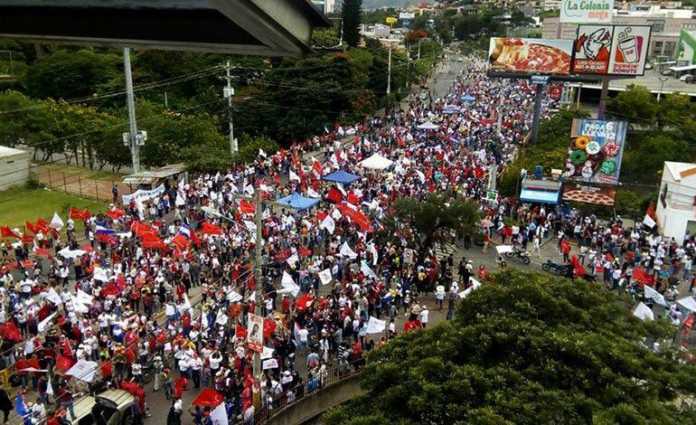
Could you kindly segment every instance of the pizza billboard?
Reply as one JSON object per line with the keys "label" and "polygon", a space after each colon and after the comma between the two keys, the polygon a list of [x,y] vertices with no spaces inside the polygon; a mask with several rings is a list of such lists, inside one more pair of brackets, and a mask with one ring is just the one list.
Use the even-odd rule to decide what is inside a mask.
{"label": "pizza billboard", "polygon": [[572,70],[574,74],[614,75],[623,76],[635,76],[644,74],[650,35],[650,26],[614,25],[579,25],[574,43],[574,52]]}
{"label": "pizza billboard", "polygon": [[522,38],[492,37],[490,41],[488,59],[491,70],[495,71],[526,75],[569,75],[572,55],[573,40],[526,39]]}
{"label": "pizza billboard", "polygon": [[563,175],[566,181],[573,181],[582,183],[597,184],[617,185],[619,181],[620,170],[623,152],[628,125],[627,121],[609,121],[593,119],[574,119],[572,123],[570,143],[565,169]]}
{"label": "pizza billboard", "polygon": [[561,0],[560,17],[560,22],[565,23],[610,23],[612,18],[612,13],[614,6],[614,0]]}
{"label": "pizza billboard", "polygon": [[583,185],[573,183],[565,183],[563,189],[562,198],[564,201],[575,202],[612,207],[615,203],[616,191],[613,187],[605,186],[600,187]]}

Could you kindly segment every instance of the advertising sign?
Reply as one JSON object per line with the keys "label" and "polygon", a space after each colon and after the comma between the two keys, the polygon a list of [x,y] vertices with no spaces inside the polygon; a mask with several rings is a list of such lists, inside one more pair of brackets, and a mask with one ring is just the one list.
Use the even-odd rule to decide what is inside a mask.
{"label": "advertising sign", "polygon": [[610,23],[612,18],[612,12],[614,5],[614,0],[562,0],[560,11],[560,22],[565,23]]}
{"label": "advertising sign", "polygon": [[616,190],[611,187],[602,187],[588,186],[571,183],[565,183],[564,186],[562,197],[564,201],[576,202],[604,206],[613,206],[615,202]]}
{"label": "advertising sign", "polygon": [[247,343],[250,350],[261,353],[263,350],[263,317],[250,313],[248,315],[248,320]]}
{"label": "advertising sign", "polygon": [[571,128],[571,141],[569,149],[569,155],[563,175],[566,180],[588,183],[617,185],[619,180],[622,156],[628,124],[624,121],[608,121],[592,119],[574,119]]}
{"label": "advertising sign", "polygon": [[579,25],[574,47],[575,53],[573,64],[573,73],[580,74],[595,74],[604,75],[608,72],[613,36],[613,26],[609,25]]}
{"label": "advertising sign", "polygon": [[573,40],[559,40],[491,37],[489,51],[489,63],[493,71],[507,72],[530,75],[531,74],[566,75],[570,74],[570,67],[573,44]]}
{"label": "advertising sign", "polygon": [[612,47],[608,71],[609,75],[623,75],[632,76],[643,75],[649,46],[651,26],[647,25],[616,25],[613,32]]}
{"label": "advertising sign", "polygon": [[687,66],[696,64],[696,31],[690,31],[682,29],[680,33],[677,60],[679,66]]}

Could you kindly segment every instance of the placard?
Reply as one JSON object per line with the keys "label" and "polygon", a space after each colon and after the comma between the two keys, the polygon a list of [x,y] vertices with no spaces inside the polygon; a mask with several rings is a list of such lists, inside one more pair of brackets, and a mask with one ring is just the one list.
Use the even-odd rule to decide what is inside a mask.
{"label": "placard", "polygon": [[612,19],[612,11],[614,7],[614,0],[561,0],[560,19],[560,23],[610,23]]}
{"label": "placard", "polygon": [[250,313],[248,314],[247,335],[247,343],[250,350],[260,353],[263,351],[263,317]]}
{"label": "placard", "polygon": [[639,76],[644,74],[650,39],[651,30],[651,26],[647,25],[615,25],[613,31],[612,48],[608,70],[608,74],[613,75]]}

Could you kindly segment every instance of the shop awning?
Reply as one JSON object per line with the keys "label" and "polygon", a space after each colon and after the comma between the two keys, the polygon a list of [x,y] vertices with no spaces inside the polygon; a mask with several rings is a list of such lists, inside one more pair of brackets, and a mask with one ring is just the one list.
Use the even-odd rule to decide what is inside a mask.
{"label": "shop awning", "polygon": [[541,203],[554,205],[558,204],[560,192],[558,191],[552,191],[529,189],[522,189],[520,196],[520,201],[530,203]]}
{"label": "shop awning", "polygon": [[360,176],[353,174],[347,172],[342,170],[339,170],[322,177],[322,180],[338,183],[345,184],[349,184],[355,181],[360,179]]}
{"label": "shop awning", "polygon": [[276,201],[277,204],[291,208],[297,210],[303,210],[308,209],[313,207],[321,201],[318,199],[305,197],[297,193],[290,194],[292,195],[281,198]]}

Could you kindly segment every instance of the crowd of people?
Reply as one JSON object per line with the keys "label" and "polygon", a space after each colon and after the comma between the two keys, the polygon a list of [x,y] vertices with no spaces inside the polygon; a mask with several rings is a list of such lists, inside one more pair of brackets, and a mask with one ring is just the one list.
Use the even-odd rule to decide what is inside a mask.
{"label": "crowd of people", "polygon": [[[56,424],[74,416],[73,405],[79,393],[122,387],[138,397],[138,415],[148,414],[142,388],[150,382],[172,402],[166,423],[176,425],[182,422],[184,394],[210,387],[223,396],[229,420],[253,423],[260,410],[268,411],[322,387],[332,377],[361,368],[367,352],[398,334],[425,327],[431,319],[430,307],[447,308],[449,318],[459,293],[471,287],[472,266],[440,258],[432,251],[419,253],[412,229],[405,228],[384,244],[374,239],[393,202],[400,197],[421,198],[434,191],[481,200],[493,165],[500,171],[514,156],[529,130],[535,88],[525,80],[493,80],[486,77],[484,62],[469,57],[445,99],[409,98],[409,106],[346,129],[339,127],[275,153],[260,152],[255,162],[212,174],[194,176],[188,181],[167,182],[161,190],[146,191],[100,214],[71,209],[68,219],[36,222],[31,233],[3,228],[3,266],[0,272],[0,329],[3,367],[14,365],[20,387],[14,406],[28,424],[45,419],[47,402],[60,405]],[[637,237],[580,220],[580,232],[562,230],[550,211],[519,208],[503,200],[497,205],[481,202],[485,232],[490,238],[511,208],[526,224],[513,235],[521,245],[540,236],[549,225],[566,237],[580,238],[588,249],[582,265],[598,261],[589,253],[610,250],[616,259],[632,246],[651,247],[650,256],[634,256],[636,262],[650,261],[653,267],[666,258],[693,258],[692,249],[672,255],[672,247]],[[292,193],[322,201],[311,208],[296,210],[273,202]],[[393,164],[385,170],[363,169],[359,163],[376,153]],[[340,169],[357,177],[347,184],[329,182],[322,177]],[[211,408],[198,405],[190,410],[195,424],[208,424]],[[37,395],[30,406],[27,390]],[[553,99],[543,105],[549,115]]]}

